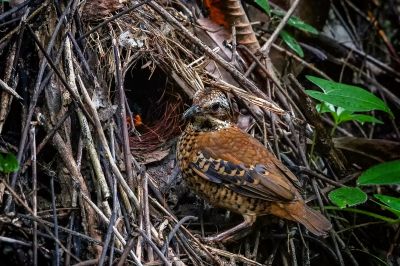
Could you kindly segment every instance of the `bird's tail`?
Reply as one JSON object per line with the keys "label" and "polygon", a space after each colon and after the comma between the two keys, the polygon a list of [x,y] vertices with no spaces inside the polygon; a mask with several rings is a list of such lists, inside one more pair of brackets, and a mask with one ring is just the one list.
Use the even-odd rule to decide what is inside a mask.
{"label": "bird's tail", "polygon": [[293,219],[294,220],[302,224],[312,233],[317,236],[321,236],[326,235],[328,231],[332,228],[332,225],[328,219],[323,215],[319,212],[309,207],[303,203],[298,208],[296,212],[292,212],[291,215]]}

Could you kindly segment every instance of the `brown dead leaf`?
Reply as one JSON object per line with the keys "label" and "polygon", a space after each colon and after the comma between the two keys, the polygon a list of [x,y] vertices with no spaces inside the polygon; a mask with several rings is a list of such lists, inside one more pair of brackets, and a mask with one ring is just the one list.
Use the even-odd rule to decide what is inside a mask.
{"label": "brown dead leaf", "polygon": [[[229,40],[231,35],[225,28],[219,25],[207,18],[202,18],[197,20],[197,23],[202,27],[196,27],[195,30],[196,36],[203,41],[206,45],[212,49],[219,48],[216,53],[226,60],[226,61],[230,62],[232,58],[232,54],[231,50],[226,47],[222,42]],[[216,80],[223,79],[226,83],[237,86],[238,85],[231,75],[227,72],[225,68],[221,67],[214,62],[215,61],[208,61],[204,67],[210,75],[212,75]]]}
{"label": "brown dead leaf", "polygon": [[231,34],[223,27],[215,23],[211,20],[207,18],[201,18],[197,20],[197,22],[203,29],[213,42],[213,44],[211,43],[206,43],[209,47],[213,49],[216,46],[218,46],[224,54],[223,58],[230,59],[232,56],[231,50],[226,47],[223,43],[223,42],[228,40],[231,38]]}
{"label": "brown dead leaf", "polygon": [[152,152],[146,153],[143,154],[144,165],[145,164],[150,164],[148,163],[158,162],[162,160],[166,157],[167,157],[170,151],[170,149],[163,150],[159,149]]}

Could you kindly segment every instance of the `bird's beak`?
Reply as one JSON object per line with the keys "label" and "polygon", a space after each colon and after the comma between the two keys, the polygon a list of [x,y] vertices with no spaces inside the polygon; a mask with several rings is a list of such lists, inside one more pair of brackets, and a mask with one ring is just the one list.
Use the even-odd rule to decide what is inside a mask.
{"label": "bird's beak", "polygon": [[188,119],[194,116],[199,113],[200,113],[201,109],[200,106],[196,105],[193,105],[185,111],[183,115],[183,119]]}

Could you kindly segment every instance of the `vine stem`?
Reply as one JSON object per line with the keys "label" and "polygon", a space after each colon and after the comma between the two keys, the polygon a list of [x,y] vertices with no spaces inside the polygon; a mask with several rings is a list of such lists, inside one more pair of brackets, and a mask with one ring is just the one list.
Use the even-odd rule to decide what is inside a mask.
{"label": "vine stem", "polygon": [[372,217],[373,218],[384,221],[391,224],[395,224],[400,223],[400,217],[399,219],[395,219],[384,216],[371,212],[354,208],[347,208],[343,209],[335,206],[325,206],[325,209],[328,210],[344,211],[349,212],[361,214]]}

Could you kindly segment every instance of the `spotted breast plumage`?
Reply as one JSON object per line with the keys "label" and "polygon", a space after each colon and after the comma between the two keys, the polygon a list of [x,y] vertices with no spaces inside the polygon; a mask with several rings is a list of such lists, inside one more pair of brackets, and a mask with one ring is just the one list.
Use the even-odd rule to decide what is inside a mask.
{"label": "spotted breast plumage", "polygon": [[230,121],[230,109],[228,100],[222,92],[216,90],[204,89],[194,94],[193,105],[185,112],[184,117],[191,120],[179,140],[177,147],[177,160],[184,179],[193,191],[215,206],[225,208],[240,214],[244,217],[244,222],[226,231],[208,239],[215,241],[227,240],[238,231],[250,226],[255,222],[257,216],[270,214],[303,224],[309,231],[318,236],[324,235],[331,228],[331,224],[323,215],[307,206],[296,188],[299,184],[298,180],[294,174],[289,170],[257,140],[234,125]]}

